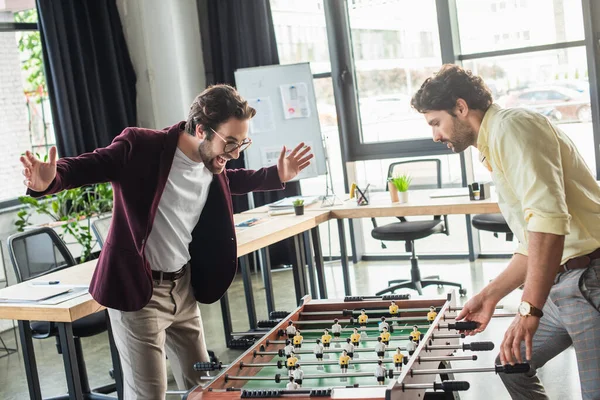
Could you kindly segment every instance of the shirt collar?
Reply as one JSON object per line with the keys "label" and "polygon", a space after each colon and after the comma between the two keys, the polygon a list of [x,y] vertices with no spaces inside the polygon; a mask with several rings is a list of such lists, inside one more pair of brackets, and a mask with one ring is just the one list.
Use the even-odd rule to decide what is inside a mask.
{"label": "shirt collar", "polygon": [[497,113],[501,110],[500,106],[496,104],[492,104],[487,110],[481,123],[480,129],[478,135],[477,144],[477,148],[480,153],[480,161],[484,161],[488,156],[488,149],[489,133],[492,122]]}

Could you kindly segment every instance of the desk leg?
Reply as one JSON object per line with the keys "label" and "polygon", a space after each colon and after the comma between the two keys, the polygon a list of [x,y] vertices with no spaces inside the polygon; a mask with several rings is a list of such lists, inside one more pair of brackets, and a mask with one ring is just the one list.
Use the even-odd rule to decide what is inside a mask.
{"label": "desk leg", "polygon": [[305,279],[304,266],[302,258],[302,249],[300,243],[300,239],[297,234],[294,238],[294,245],[295,255],[296,259],[293,265],[293,272],[294,282],[297,304],[300,305],[302,297],[306,294],[305,287]]}
{"label": "desk leg", "polygon": [[226,346],[229,347],[229,343],[232,338],[231,334],[233,330],[232,328],[232,324],[230,308],[229,304],[228,295],[229,294],[225,293],[220,300],[222,316]]}
{"label": "desk leg", "polygon": [[109,315],[108,310],[106,310],[107,332],[108,332],[109,344],[111,354],[111,358],[113,367],[113,376],[115,380],[115,384],[117,393],[117,399],[122,400],[123,398],[123,379],[122,368],[119,354],[115,343],[111,324]]}
{"label": "desk leg", "polygon": [[248,256],[246,255],[241,257],[240,258],[240,267],[242,271],[243,282],[245,294],[249,324],[251,329],[257,329],[257,319],[254,299],[252,285]]}
{"label": "desk leg", "polygon": [[267,310],[269,314],[275,310],[275,305],[273,289],[272,280],[272,275],[269,252],[269,248],[267,247],[259,250],[259,258],[261,261],[261,268],[263,276],[263,282],[265,286],[266,301],[267,305]]}
{"label": "desk leg", "polygon": [[31,329],[30,328],[30,322],[19,320],[18,325],[21,344],[24,360],[25,371],[31,400],[40,400],[42,399],[38,373],[33,345]]}
{"label": "desk leg", "polygon": [[314,257],[315,263],[316,275],[319,288],[319,299],[327,299],[327,292],[324,271],[324,264],[321,245],[319,227],[311,228],[312,244],[314,252]]}
{"label": "desk leg", "polygon": [[82,400],[83,396],[78,363],[77,364],[76,350],[71,323],[58,323],[59,336],[63,357],[64,364],[69,396],[70,400]]}
{"label": "desk leg", "polygon": [[338,231],[340,243],[340,251],[341,263],[345,293],[346,297],[351,295],[351,287],[349,273],[348,260],[346,240],[344,221],[342,218],[337,220],[338,227]]}
{"label": "desk leg", "polygon": [[318,299],[319,297],[318,289],[316,279],[315,266],[315,262],[313,258],[312,248],[311,241],[311,237],[308,231],[302,233],[306,262],[307,260],[308,274],[310,285],[310,291],[311,295],[314,299]]}

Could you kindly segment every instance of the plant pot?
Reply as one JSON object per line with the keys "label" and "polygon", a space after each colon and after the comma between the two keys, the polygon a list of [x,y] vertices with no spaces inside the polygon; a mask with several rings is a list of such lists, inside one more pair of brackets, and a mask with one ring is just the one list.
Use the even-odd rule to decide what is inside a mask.
{"label": "plant pot", "polygon": [[299,216],[304,215],[304,205],[300,205],[302,206],[294,206],[295,215]]}
{"label": "plant pot", "polygon": [[392,203],[396,203],[399,202],[399,198],[398,191],[396,187],[392,182],[388,182],[388,189],[390,193],[391,201]]}
{"label": "plant pot", "polygon": [[400,203],[408,203],[408,197],[409,192],[407,191],[403,191],[405,192],[399,192],[399,199]]}

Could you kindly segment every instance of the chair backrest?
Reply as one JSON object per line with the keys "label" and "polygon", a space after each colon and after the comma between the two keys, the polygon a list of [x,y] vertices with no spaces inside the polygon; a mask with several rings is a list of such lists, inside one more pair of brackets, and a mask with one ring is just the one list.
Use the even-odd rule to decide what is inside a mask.
{"label": "chair backrest", "polygon": [[412,179],[411,184],[411,188],[416,189],[427,189],[442,188],[441,161],[438,159],[421,159],[419,160],[414,160],[395,162],[390,164],[388,171],[388,178],[400,174],[408,174]]}
{"label": "chair backrest", "polygon": [[10,258],[14,268],[17,281],[22,282],[52,272],[75,265],[75,260],[64,242],[54,230],[48,227],[42,227],[13,235],[8,238],[8,249]]}
{"label": "chair backrest", "polygon": [[108,235],[111,224],[112,218],[112,214],[99,218],[92,223],[92,230],[97,239],[100,249],[104,244]]}

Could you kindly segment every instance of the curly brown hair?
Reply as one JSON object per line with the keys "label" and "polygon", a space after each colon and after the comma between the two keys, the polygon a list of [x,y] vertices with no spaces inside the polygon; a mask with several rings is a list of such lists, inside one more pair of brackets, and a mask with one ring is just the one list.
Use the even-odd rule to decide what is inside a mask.
{"label": "curly brown hair", "polygon": [[443,110],[447,111],[450,115],[455,116],[454,109],[459,98],[464,100],[470,109],[480,110],[485,112],[491,105],[493,101],[490,89],[486,85],[481,77],[472,74],[471,70],[466,70],[457,65],[449,64],[445,64],[434,76],[426,79],[411,101],[411,106],[420,113]]}
{"label": "curly brown hair", "polygon": [[209,141],[214,134],[209,128],[217,130],[220,124],[225,122],[232,117],[241,120],[249,119],[255,116],[256,110],[250,106],[232,86],[224,84],[211,85],[195,98],[190,107],[187,121],[185,125],[185,131],[191,135],[195,135],[196,126],[201,125],[206,134]]}

